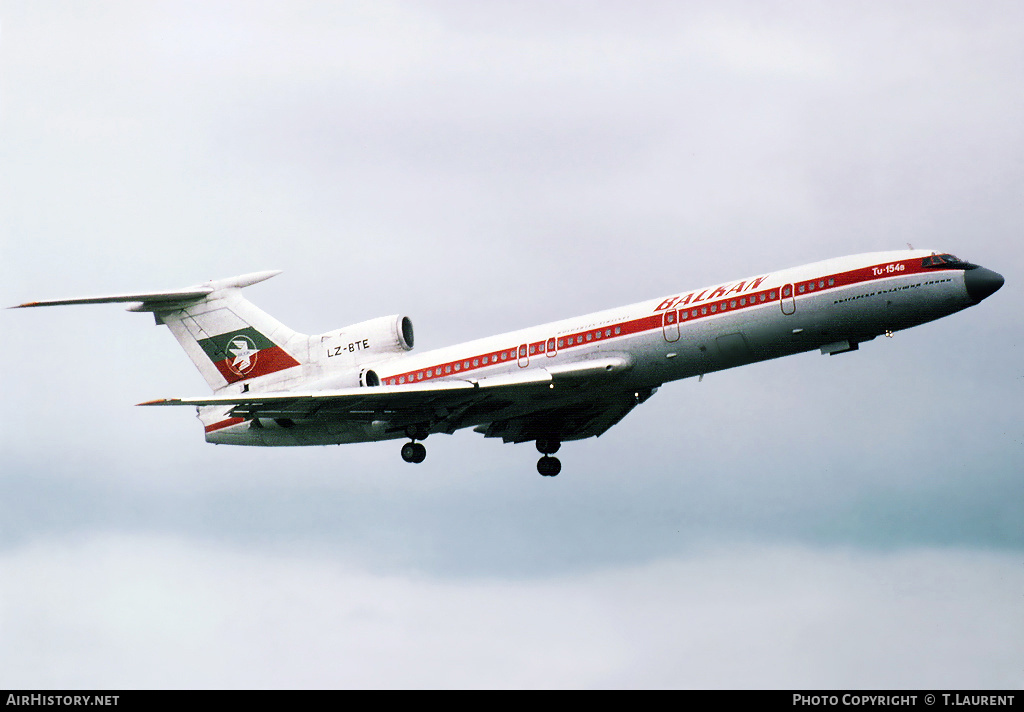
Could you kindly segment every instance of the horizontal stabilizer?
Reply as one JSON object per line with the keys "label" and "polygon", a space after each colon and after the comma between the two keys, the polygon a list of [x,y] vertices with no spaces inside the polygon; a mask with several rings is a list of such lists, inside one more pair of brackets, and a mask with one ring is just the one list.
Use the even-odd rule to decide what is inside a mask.
{"label": "horizontal stabilizer", "polygon": [[138,293],[89,297],[72,298],[53,300],[34,301],[21,304],[9,308],[21,308],[64,305],[114,303],[134,303],[138,302],[156,304],[198,300],[206,296],[214,290],[209,287],[177,291]]}
{"label": "horizontal stabilizer", "polygon": [[161,306],[200,300],[217,290],[229,288],[242,288],[259,282],[279,274],[280,270],[272,270],[247,274],[220,280],[216,280],[179,290],[133,293],[100,296],[34,301],[24,303],[9,308],[21,308],[66,305],[114,303],[141,303],[142,307],[134,311],[150,311],[159,310]]}

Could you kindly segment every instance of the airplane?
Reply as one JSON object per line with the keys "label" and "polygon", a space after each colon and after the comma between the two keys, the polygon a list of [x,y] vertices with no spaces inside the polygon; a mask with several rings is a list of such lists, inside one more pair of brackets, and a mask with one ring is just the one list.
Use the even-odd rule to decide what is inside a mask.
{"label": "airplane", "polygon": [[149,400],[141,406],[195,406],[208,443],[254,446],[326,445],[408,438],[400,453],[407,463],[424,461],[427,435],[468,428],[508,443],[534,442],[540,454],[538,473],[551,477],[561,472],[561,462],[554,456],[563,442],[600,436],[668,382],[816,349],[829,356],[856,351],[863,342],[941,318],[979,303],[1004,285],[1002,275],[946,253],[910,249],[842,257],[677,293],[673,295],[416,354],[412,321],[405,315],[386,316],[312,336],[293,331],[246,300],[240,290],[281,273],[267,271],[210,281],[184,289],[30,302],[12,308],[105,303],[132,303],[128,311],[153,313],[157,325],[166,325],[211,387],[214,396]]}

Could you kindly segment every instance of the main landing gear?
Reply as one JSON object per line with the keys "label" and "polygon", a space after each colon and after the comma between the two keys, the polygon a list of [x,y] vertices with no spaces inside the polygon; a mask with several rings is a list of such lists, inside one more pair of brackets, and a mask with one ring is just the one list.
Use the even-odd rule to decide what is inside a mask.
{"label": "main landing gear", "polygon": [[558,475],[561,469],[561,463],[559,459],[551,456],[559,450],[561,444],[558,440],[546,438],[538,438],[536,441],[537,450],[544,455],[538,461],[537,466],[538,472],[543,476],[552,477]]}
{"label": "main landing gear", "polygon": [[426,449],[424,445],[414,441],[425,439],[429,433],[423,426],[409,426],[406,430],[407,435],[412,440],[401,447],[401,455],[404,461],[410,463],[420,463],[424,461],[426,456]]}
{"label": "main landing gear", "polygon": [[423,462],[426,456],[426,448],[422,443],[410,442],[403,445],[401,451],[401,455],[404,461],[411,463],[419,463]]}

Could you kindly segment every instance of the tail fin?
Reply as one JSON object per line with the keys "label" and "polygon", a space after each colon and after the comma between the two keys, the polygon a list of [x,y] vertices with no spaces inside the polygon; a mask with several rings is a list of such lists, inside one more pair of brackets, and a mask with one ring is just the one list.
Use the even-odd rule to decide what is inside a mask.
{"label": "tail fin", "polygon": [[218,391],[233,383],[259,378],[301,365],[308,361],[308,336],[293,331],[252,304],[241,295],[240,289],[277,275],[281,271],[265,271],[212,281],[182,290],[159,292],[138,293],[32,302],[17,306],[24,307],[121,302],[136,302],[128,311],[153,312],[157,323],[167,326],[213,390]]}

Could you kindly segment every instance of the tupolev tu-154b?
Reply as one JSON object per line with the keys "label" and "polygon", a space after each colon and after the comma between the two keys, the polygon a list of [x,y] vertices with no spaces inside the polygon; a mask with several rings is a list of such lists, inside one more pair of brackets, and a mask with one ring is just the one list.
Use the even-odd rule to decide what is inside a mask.
{"label": "tupolev tu-154b", "polygon": [[413,323],[406,315],[386,316],[310,337],[291,330],[244,298],[240,290],[280,273],[269,271],[212,281],[184,289],[31,302],[18,307],[125,302],[131,311],[153,313],[156,323],[167,326],[215,393],[209,396],[152,400],[139,405],[195,406],[209,443],[259,446],[323,445],[408,438],[400,451],[405,462],[423,462],[426,436],[471,427],[486,436],[516,443],[534,441],[539,452],[538,471],[545,476],[558,475],[562,463],[554,456],[562,442],[600,436],[667,382],[816,349],[831,355],[854,351],[863,342],[958,312],[980,302],[1003,286],[1003,276],[949,254],[913,249],[842,257],[751,277],[421,353],[414,353]]}

